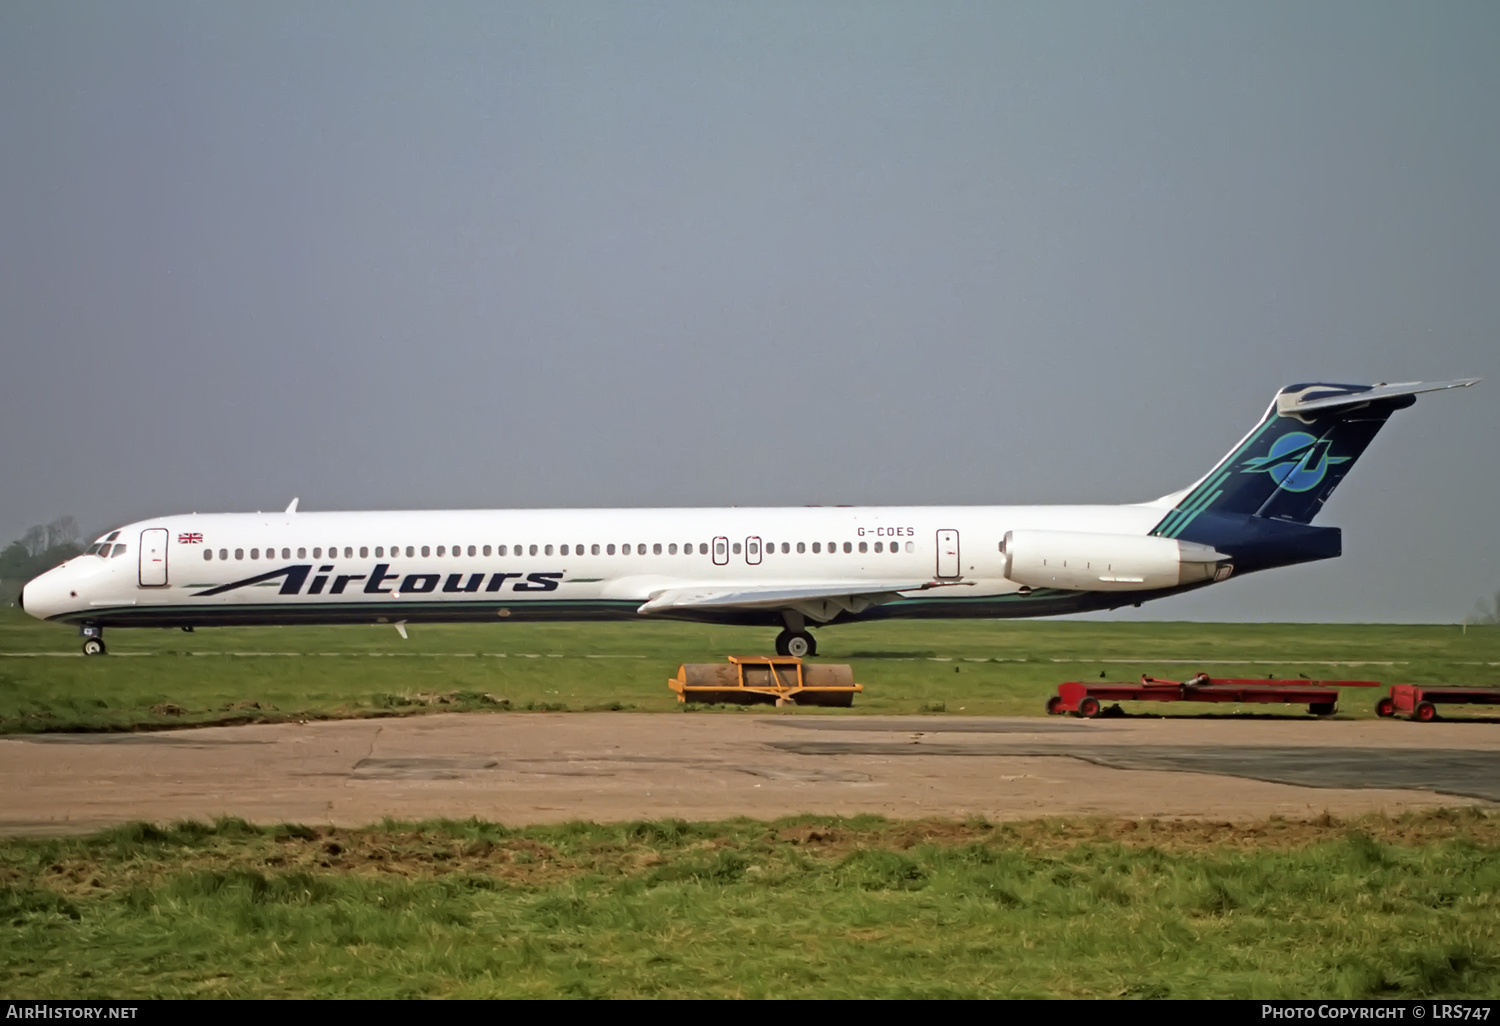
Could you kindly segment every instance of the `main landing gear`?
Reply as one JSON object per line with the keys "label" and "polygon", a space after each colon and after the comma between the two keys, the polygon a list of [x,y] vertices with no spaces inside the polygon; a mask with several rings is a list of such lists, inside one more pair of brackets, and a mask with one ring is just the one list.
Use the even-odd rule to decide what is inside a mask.
{"label": "main landing gear", "polygon": [[804,615],[799,611],[790,609],[781,611],[786,628],[777,635],[775,646],[778,655],[803,658],[817,655],[816,641],[806,629]]}
{"label": "main landing gear", "polygon": [[817,652],[816,639],[806,630],[793,630],[789,628],[778,633],[775,646],[777,654],[802,658],[816,656]]}
{"label": "main landing gear", "polygon": [[103,640],[103,632],[101,627],[91,626],[80,627],[80,633],[84,640],[82,644],[82,650],[85,656],[102,656],[107,654],[107,649]]}

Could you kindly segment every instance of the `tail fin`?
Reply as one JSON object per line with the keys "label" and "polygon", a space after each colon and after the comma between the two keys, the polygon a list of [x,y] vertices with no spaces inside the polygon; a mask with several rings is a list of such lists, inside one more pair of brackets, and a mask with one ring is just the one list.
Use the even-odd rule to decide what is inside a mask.
{"label": "tail fin", "polygon": [[1210,473],[1176,499],[1173,509],[1150,533],[1176,539],[1204,512],[1252,516],[1308,525],[1393,412],[1413,404],[1418,393],[1472,385],[1478,378],[1439,383],[1410,383],[1390,385],[1300,384],[1281,389],[1262,420]]}

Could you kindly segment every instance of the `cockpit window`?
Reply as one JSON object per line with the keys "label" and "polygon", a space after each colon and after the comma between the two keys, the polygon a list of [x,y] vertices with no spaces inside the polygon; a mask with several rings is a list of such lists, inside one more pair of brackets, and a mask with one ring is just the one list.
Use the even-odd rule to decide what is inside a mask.
{"label": "cockpit window", "polygon": [[114,540],[118,538],[121,532],[117,530],[109,534],[104,540],[109,542],[113,542]]}
{"label": "cockpit window", "polygon": [[115,544],[113,550],[112,557],[118,557],[126,553],[127,547],[125,544]]}
{"label": "cockpit window", "polygon": [[94,555],[99,553],[103,543],[98,543],[96,542],[85,551],[84,555]]}

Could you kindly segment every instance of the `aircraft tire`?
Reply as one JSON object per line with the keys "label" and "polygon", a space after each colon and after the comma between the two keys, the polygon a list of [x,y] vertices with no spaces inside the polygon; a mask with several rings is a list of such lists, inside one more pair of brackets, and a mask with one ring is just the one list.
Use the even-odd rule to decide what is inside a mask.
{"label": "aircraft tire", "polygon": [[107,654],[107,649],[102,639],[96,638],[88,638],[83,642],[82,649],[85,656],[101,656]]}
{"label": "aircraft tire", "polygon": [[787,629],[780,632],[776,639],[775,647],[778,655],[802,658],[816,656],[817,652],[816,642],[812,635],[805,631],[794,631]]}

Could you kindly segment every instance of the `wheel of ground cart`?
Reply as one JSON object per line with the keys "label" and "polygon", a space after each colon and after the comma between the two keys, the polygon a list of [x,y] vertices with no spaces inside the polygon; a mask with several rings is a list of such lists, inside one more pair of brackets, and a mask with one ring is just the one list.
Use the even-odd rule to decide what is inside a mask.
{"label": "wheel of ground cart", "polygon": [[1336,703],[1332,702],[1326,702],[1324,703],[1313,703],[1309,705],[1309,713],[1315,716],[1321,717],[1331,715],[1336,711]]}
{"label": "wheel of ground cart", "polygon": [[1423,722],[1429,722],[1433,720],[1437,717],[1437,710],[1433,703],[1427,701],[1423,701],[1416,706],[1414,712],[1414,718]]}
{"label": "wheel of ground cart", "polygon": [[1078,711],[1079,715],[1085,718],[1094,718],[1100,713],[1100,703],[1096,698],[1089,696],[1081,700],[1078,707]]}
{"label": "wheel of ground cart", "polygon": [[83,642],[82,649],[83,653],[87,656],[100,656],[108,654],[104,643],[100,638],[88,638]]}
{"label": "wheel of ground cart", "polygon": [[1047,714],[1052,715],[1059,715],[1062,702],[1061,697],[1054,695],[1047,700],[1046,707]]}
{"label": "wheel of ground cart", "polygon": [[1395,708],[1393,700],[1389,697],[1383,697],[1376,702],[1375,709],[1377,716],[1384,718],[1392,717],[1395,712]]}

